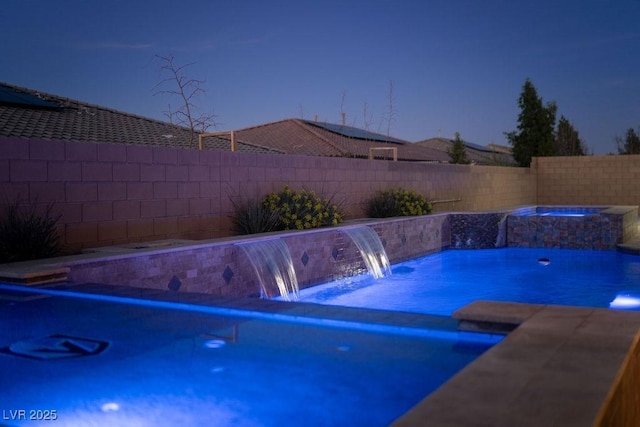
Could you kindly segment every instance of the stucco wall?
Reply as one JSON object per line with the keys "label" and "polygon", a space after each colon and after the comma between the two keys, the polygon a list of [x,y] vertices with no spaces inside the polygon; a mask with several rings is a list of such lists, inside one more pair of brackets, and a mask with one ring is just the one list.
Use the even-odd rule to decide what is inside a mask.
{"label": "stucco wall", "polygon": [[566,204],[595,205],[627,205],[634,206],[640,204],[640,155],[611,155],[609,156],[553,157],[536,158],[532,163],[532,167],[537,175],[538,205]]}
{"label": "stucco wall", "polygon": [[458,165],[448,165],[283,155],[271,155],[131,145],[87,143],[0,138],[0,203],[20,195],[23,199],[43,205],[52,202],[62,215],[60,223],[67,248],[72,252],[83,248],[171,238],[188,239],[205,239],[230,235],[230,216],[233,211],[232,199],[239,201],[252,199],[282,188],[286,183],[294,188],[304,187],[333,198],[344,205],[349,219],[362,216],[362,204],[377,190],[398,186],[419,191],[431,199],[460,199],[460,201],[435,205],[436,212],[485,210],[536,203],[536,184],[534,174],[528,169]]}

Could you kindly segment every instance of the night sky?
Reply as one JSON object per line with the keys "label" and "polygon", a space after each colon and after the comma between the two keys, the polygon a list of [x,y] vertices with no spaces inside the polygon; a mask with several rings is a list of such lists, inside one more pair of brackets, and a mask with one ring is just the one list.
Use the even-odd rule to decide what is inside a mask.
{"label": "night sky", "polygon": [[517,129],[518,98],[526,77],[531,79],[544,101],[555,101],[561,114],[574,124],[590,151],[598,155],[616,151],[614,138],[640,125],[640,0],[432,1],[343,0],[311,1],[126,0],[98,1],[3,0],[0,10],[0,81],[153,118],[166,119],[162,113],[179,100],[159,93],[156,85],[164,79],[156,55],[173,55],[178,65],[192,64],[184,69],[189,77],[205,80],[205,92],[195,103],[201,112],[216,114],[217,130],[237,129],[293,117],[339,123],[343,111],[348,124],[386,133],[391,109],[391,135],[414,142],[438,135],[451,138],[457,131],[467,141],[483,145],[491,143],[508,145],[503,133]]}

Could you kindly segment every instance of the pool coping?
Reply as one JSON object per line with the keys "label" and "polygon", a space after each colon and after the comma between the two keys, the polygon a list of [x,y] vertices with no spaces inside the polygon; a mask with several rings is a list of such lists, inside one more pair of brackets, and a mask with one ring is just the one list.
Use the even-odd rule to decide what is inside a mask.
{"label": "pool coping", "polygon": [[422,426],[426,423],[431,426],[483,426],[490,427],[558,425],[566,426],[635,425],[640,414],[637,380],[631,379],[633,390],[620,390],[626,376],[638,368],[638,354],[640,350],[640,313],[605,309],[481,301],[476,301],[455,312],[453,317],[461,321],[461,325],[477,323],[480,330],[495,324],[518,325],[504,339],[473,362],[392,424],[397,427]]}

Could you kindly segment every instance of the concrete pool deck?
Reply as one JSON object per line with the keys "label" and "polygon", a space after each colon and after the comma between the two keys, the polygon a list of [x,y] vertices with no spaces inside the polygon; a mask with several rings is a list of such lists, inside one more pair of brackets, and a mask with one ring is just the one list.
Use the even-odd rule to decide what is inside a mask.
{"label": "concrete pool deck", "polygon": [[513,426],[636,426],[640,416],[640,313],[600,309],[477,301],[455,312],[453,317],[461,320],[461,325],[471,326],[476,323],[477,329],[490,329],[498,325],[517,326],[503,341],[489,350],[400,418],[394,425],[398,427],[419,426],[484,426],[488,427]]}

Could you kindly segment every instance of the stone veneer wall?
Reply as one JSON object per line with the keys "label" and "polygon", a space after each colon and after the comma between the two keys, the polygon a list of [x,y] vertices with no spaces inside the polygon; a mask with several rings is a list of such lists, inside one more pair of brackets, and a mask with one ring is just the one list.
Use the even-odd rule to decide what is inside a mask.
{"label": "stone veneer wall", "polygon": [[[507,219],[507,245],[513,247],[587,249],[597,249],[612,250],[635,234],[638,220],[638,206],[615,206],[608,208],[555,207],[551,210],[558,212],[574,212],[578,210],[587,211],[587,215],[579,217],[559,216],[537,216],[535,208],[527,208],[515,210]],[[545,210],[544,206],[537,210]]]}
{"label": "stone veneer wall", "polygon": [[422,193],[432,200],[458,200],[434,205],[435,212],[482,211],[536,203],[536,179],[533,171],[523,168],[438,164],[284,155],[275,155],[134,145],[34,140],[0,137],[0,204],[19,195],[25,200],[42,205],[53,202],[62,215],[60,223],[64,243],[71,252],[86,248],[163,239],[207,239],[230,236],[233,203],[256,199],[287,184],[294,188],[309,188],[343,203],[348,218],[362,218],[364,204],[376,191],[399,186]]}
{"label": "stone veneer wall", "polygon": [[68,279],[79,282],[90,282],[160,289],[167,289],[174,276],[182,283],[180,291],[233,296],[259,296],[260,285],[248,258],[242,249],[233,243],[278,237],[284,240],[290,251],[294,268],[301,288],[358,273],[365,268],[362,258],[352,241],[340,229],[356,226],[370,226],[378,233],[392,263],[443,250],[449,247],[448,214],[436,214],[426,216],[375,221],[370,221],[365,224],[350,224],[340,227],[248,237],[233,241],[215,242],[153,250],[148,249],[132,250],[127,253],[109,255],[105,252],[62,258],[49,265],[69,268]]}
{"label": "stone veneer wall", "polygon": [[477,213],[455,213],[450,215],[451,248],[460,249],[487,249],[506,246],[506,219],[509,212],[503,212]]}

